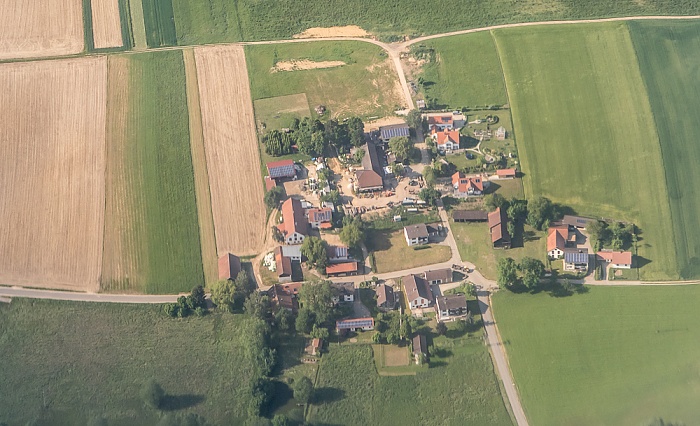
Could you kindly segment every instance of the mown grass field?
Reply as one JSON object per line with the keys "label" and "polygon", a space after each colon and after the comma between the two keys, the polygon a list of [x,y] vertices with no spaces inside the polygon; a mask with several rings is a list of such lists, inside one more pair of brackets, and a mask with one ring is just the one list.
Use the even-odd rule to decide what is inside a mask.
{"label": "mown grass field", "polygon": [[178,293],[204,283],[191,153],[183,58],[180,51],[109,57],[108,107],[107,178],[102,284],[102,290],[111,292]]}
{"label": "mown grass field", "polygon": [[451,258],[451,251],[448,246],[433,244],[426,246],[427,248],[417,250],[407,245],[403,230],[393,231],[375,231],[370,234],[368,244],[375,256],[376,262],[377,273],[383,273],[407,269],[444,262]]}
{"label": "mown grass field", "polygon": [[262,127],[262,123],[264,123],[266,131],[290,127],[294,119],[302,119],[305,117],[311,117],[311,114],[307,97],[303,92],[299,94],[289,95],[270,98],[259,99],[254,102],[255,113],[259,128]]}
{"label": "mown grass field", "polygon": [[503,105],[508,102],[504,82],[497,50],[490,32],[481,32],[477,33],[448,37],[428,41],[420,44],[421,48],[433,49],[435,53],[435,59],[423,66],[422,71],[419,75],[427,82],[423,91],[426,98],[433,98],[438,105],[453,109],[468,107],[499,105]]}
{"label": "mown grass field", "polygon": [[527,197],[541,195],[571,207],[581,214],[634,222],[643,230],[638,250],[641,279],[678,279],[672,239],[671,217],[665,180],[664,167],[653,117],[630,37],[625,23],[587,25],[502,30],[494,33],[505,73],[524,178],[524,189]]}
{"label": "mown grass field", "polygon": [[371,345],[330,345],[328,354],[324,355],[320,368],[316,388],[322,395],[321,399],[311,407],[307,420],[315,424],[352,425],[389,425],[412,424],[468,425],[511,425],[512,423],[504,405],[488,351],[483,343],[481,330],[471,334],[456,333],[451,330],[448,337],[435,337],[432,341],[441,348],[432,357],[430,368],[416,368],[416,375],[391,376],[379,376],[374,365]]}
{"label": "mown grass field", "polygon": [[[179,415],[194,413],[201,415],[211,424],[242,424],[250,394],[246,385],[254,369],[252,362],[244,353],[240,337],[246,330],[248,320],[242,315],[218,314],[180,319],[167,318],[158,306],[80,303],[14,299],[11,304],[0,304],[0,354],[3,364],[0,386],[0,421],[12,425],[84,425],[93,419],[104,418],[109,425],[155,425],[164,414]],[[161,413],[145,407],[138,394],[143,382],[151,378],[158,382],[170,397],[167,402],[168,408]]]}
{"label": "mown grass field", "polygon": [[642,2],[631,0],[611,2],[604,0],[591,0],[584,2],[573,0],[546,0],[532,1],[496,0],[486,3],[476,0],[466,0],[458,4],[445,0],[426,2],[418,0],[404,0],[392,2],[385,2],[366,0],[331,0],[323,2],[312,2],[296,0],[240,0],[235,2],[223,0],[207,0],[199,2],[188,2],[184,0],[173,0],[173,7],[178,36],[178,44],[188,44],[246,40],[263,40],[288,38],[310,27],[326,27],[342,25],[359,25],[385,39],[391,39],[401,35],[434,34],[468,28],[475,28],[505,23],[563,19],[576,19],[617,16],[673,14],[700,14],[700,5],[693,1],[649,0]]}
{"label": "mown grass field", "polygon": [[[268,45],[246,46],[246,56],[253,100],[305,93],[311,110],[320,104],[326,106],[332,117],[344,117],[355,115],[366,117],[387,115],[406,102],[403,98],[395,68],[384,51],[377,46],[362,42],[342,41],[340,42],[315,42],[280,45]],[[347,64],[332,68],[289,71],[272,71],[277,62],[301,60],[305,59],[316,62],[327,61],[341,61]],[[256,110],[256,121],[260,119]]]}
{"label": "mown grass field", "polygon": [[499,292],[493,296],[494,312],[524,408],[531,425],[646,425],[657,417],[676,424],[694,425],[700,417],[700,406],[696,403],[700,395],[700,362],[697,355],[700,350],[700,315],[695,302],[700,296],[700,286],[668,286],[662,287],[591,287],[587,293],[558,299],[544,293],[534,295]]}
{"label": "mown grass field", "polygon": [[675,258],[680,277],[684,279],[695,279],[700,277],[700,245],[694,237],[700,229],[700,169],[696,161],[700,156],[700,144],[696,143],[700,128],[700,81],[697,76],[700,59],[697,54],[700,48],[700,23],[696,21],[679,22],[630,22],[629,26],[654,116],[660,143],[670,204],[673,231],[672,238],[675,243]]}

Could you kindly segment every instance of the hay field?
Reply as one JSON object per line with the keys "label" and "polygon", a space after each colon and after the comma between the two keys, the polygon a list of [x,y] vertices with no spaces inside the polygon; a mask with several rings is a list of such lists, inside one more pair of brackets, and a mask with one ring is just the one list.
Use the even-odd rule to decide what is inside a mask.
{"label": "hay field", "polygon": [[677,267],[682,279],[700,279],[700,248],[696,236],[700,230],[700,168],[697,163],[700,153],[700,146],[697,142],[697,136],[700,131],[700,82],[698,75],[700,60],[697,53],[700,49],[700,23],[695,21],[669,23],[659,22],[631,22],[629,26],[645,84],[647,88],[660,142],[670,202]]}
{"label": "hay field", "polygon": [[643,232],[638,247],[641,280],[678,278],[672,234],[671,215],[662,159],[654,120],[626,23],[613,23],[521,28],[494,32],[506,79],[524,178],[523,185],[527,197],[541,195],[574,208],[577,213],[634,222]]}
{"label": "hay field", "polygon": [[0,117],[4,118],[0,131],[0,185],[3,194],[0,203],[0,254],[0,283],[81,291],[97,291],[100,274],[104,204],[106,65],[106,58],[91,58],[0,65]]}
{"label": "hay field", "polygon": [[78,53],[82,51],[84,46],[83,29],[82,2],[73,0],[28,0],[20,2],[13,0],[0,0],[0,60],[20,58],[58,56]]}
{"label": "hay field", "polygon": [[119,0],[91,0],[92,26],[94,45],[95,48],[104,48],[119,47],[123,45],[119,6]]}
{"label": "hay field", "polygon": [[113,292],[178,293],[204,283],[193,169],[191,158],[184,65],[181,51],[169,51],[138,54],[109,56],[109,75],[106,188],[102,291]]}
{"label": "hay field", "polygon": [[260,163],[253,108],[244,52],[241,46],[196,48],[195,53],[205,147],[215,229],[217,250],[219,254],[230,251],[239,255],[253,255],[260,250],[263,242],[265,227],[265,211],[262,182],[260,178]]}

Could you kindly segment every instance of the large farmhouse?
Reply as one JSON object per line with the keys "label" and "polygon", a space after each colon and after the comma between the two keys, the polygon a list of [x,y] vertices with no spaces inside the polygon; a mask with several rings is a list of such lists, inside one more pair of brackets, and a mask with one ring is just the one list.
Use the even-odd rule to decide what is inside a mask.
{"label": "large farmhouse", "polygon": [[270,162],[266,164],[267,169],[269,177],[273,179],[284,178],[296,178],[296,172],[293,160],[279,160],[281,161]]}
{"label": "large farmhouse", "polygon": [[460,135],[458,130],[440,130],[434,129],[431,135],[432,139],[435,141],[437,148],[440,152],[448,152],[459,149],[460,145]]}
{"label": "large farmhouse", "polygon": [[356,192],[365,192],[380,191],[384,189],[383,182],[383,169],[376,144],[370,140],[364,145],[365,154],[361,161],[363,169],[355,171],[356,179],[354,188]]}
{"label": "large farmhouse", "polygon": [[549,230],[547,240],[547,253],[549,258],[553,260],[563,258],[566,247],[571,247],[576,240],[576,236],[575,232],[570,232],[568,225],[560,225],[558,226],[550,227]]}
{"label": "large farmhouse", "polygon": [[301,244],[307,235],[308,233],[308,224],[303,207],[300,201],[294,198],[290,198],[282,204],[282,215],[283,223],[278,226],[278,228],[284,236],[284,240],[285,244]]}

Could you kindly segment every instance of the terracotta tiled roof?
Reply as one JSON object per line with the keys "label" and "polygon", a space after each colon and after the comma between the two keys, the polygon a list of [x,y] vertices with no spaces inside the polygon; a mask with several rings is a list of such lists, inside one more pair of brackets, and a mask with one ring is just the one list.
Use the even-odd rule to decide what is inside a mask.
{"label": "terracotta tiled roof", "polygon": [[480,192],[483,192],[483,179],[479,176],[465,176],[462,172],[457,172],[452,175],[452,181],[453,187],[462,193],[467,193],[471,189],[472,191],[477,190]]}
{"label": "terracotta tiled roof", "polygon": [[275,250],[276,272],[278,276],[292,276],[292,269],[291,258],[283,256],[281,247],[278,246]]}
{"label": "terracotta tiled roof", "polygon": [[632,253],[628,251],[599,251],[597,254],[601,259],[615,264],[624,264],[631,265],[632,261]]}
{"label": "terracotta tiled roof", "polygon": [[496,171],[497,175],[500,177],[515,177],[516,175],[516,170],[512,168],[508,168],[510,169],[500,169]]}
{"label": "terracotta tiled roof", "polygon": [[222,280],[231,279],[235,279],[238,274],[241,270],[241,266],[240,259],[236,256],[232,254],[228,253],[219,257],[218,261],[218,265],[219,279]]}
{"label": "terracotta tiled roof", "polygon": [[448,141],[454,144],[459,145],[459,130],[444,130],[442,131],[433,131],[436,136],[436,142],[438,146],[445,145]]}
{"label": "terracotta tiled roof", "polygon": [[492,243],[495,243],[502,239],[506,242],[510,240],[510,236],[507,230],[507,216],[504,210],[501,210],[499,206],[495,211],[488,213],[488,222],[491,234]]}
{"label": "terracotta tiled roof", "polygon": [[326,275],[341,273],[355,272],[358,270],[358,266],[357,262],[353,261],[351,262],[346,262],[328,265],[326,268]]}
{"label": "terracotta tiled roof", "polygon": [[281,229],[285,235],[290,233],[297,232],[303,235],[307,235],[308,231],[308,223],[306,218],[300,201],[291,197],[283,203],[282,208],[283,226]]}
{"label": "terracotta tiled roof", "polygon": [[357,186],[360,188],[366,188],[383,187],[383,182],[381,176],[372,170],[357,170],[356,172]]}
{"label": "terracotta tiled roof", "polygon": [[549,252],[557,248],[563,251],[566,245],[566,241],[567,241],[569,237],[569,233],[568,226],[558,226],[549,228],[549,231],[547,239],[547,251]]}

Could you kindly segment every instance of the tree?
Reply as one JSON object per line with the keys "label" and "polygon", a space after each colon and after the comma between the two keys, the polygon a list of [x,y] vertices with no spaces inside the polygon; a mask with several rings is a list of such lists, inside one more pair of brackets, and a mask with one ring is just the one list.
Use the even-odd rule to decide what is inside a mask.
{"label": "tree", "polygon": [[364,124],[362,120],[358,117],[351,117],[346,121],[347,130],[350,144],[356,147],[361,146],[365,143],[364,132]]}
{"label": "tree", "polygon": [[282,132],[278,130],[273,130],[262,138],[265,145],[266,152],[270,155],[275,156],[279,156],[292,153],[292,145],[294,145],[294,141],[289,133]]}
{"label": "tree", "polygon": [[528,201],[527,208],[528,213],[527,220],[528,224],[539,230],[543,230],[548,227],[550,222],[554,219],[553,215],[554,211],[552,203],[550,200],[544,197],[537,197]]}
{"label": "tree", "polygon": [[331,190],[328,194],[324,194],[320,196],[320,200],[322,203],[325,202],[330,202],[336,205],[340,204],[341,200],[340,192],[336,189],[333,190]]}
{"label": "tree", "polygon": [[289,418],[284,415],[280,414],[276,414],[273,418],[271,424],[272,422],[272,426],[292,426],[292,422],[289,419]]}
{"label": "tree", "polygon": [[274,241],[280,243],[284,242],[284,235],[279,229],[277,226],[272,226],[272,236]]}
{"label": "tree", "polygon": [[507,231],[510,237],[513,238],[515,234],[516,228],[516,226],[515,221],[512,220],[508,222],[507,227]]}
{"label": "tree", "polygon": [[524,200],[519,200],[513,197],[508,204],[507,213],[511,221],[515,222],[527,219],[527,202]]}
{"label": "tree", "polygon": [[318,237],[310,236],[305,238],[301,247],[301,252],[307,259],[307,264],[318,269],[319,270],[324,271],[328,263],[327,246],[326,242]]}
{"label": "tree", "polygon": [[394,137],[389,140],[389,147],[394,154],[401,162],[410,158],[414,148],[413,143],[409,137],[403,136],[398,137]]}
{"label": "tree", "polygon": [[426,187],[421,189],[419,193],[419,198],[427,203],[432,206],[436,206],[441,197],[441,193],[437,190],[431,187]]}
{"label": "tree", "polygon": [[437,180],[435,171],[433,167],[431,166],[426,166],[423,171],[422,174],[426,184],[428,187],[432,187],[436,184]]}
{"label": "tree", "polygon": [[327,145],[327,142],[323,132],[321,131],[316,131],[311,133],[309,137],[297,138],[297,145],[300,152],[307,155],[314,157],[323,155]]}
{"label": "tree", "polygon": [[159,409],[164,401],[165,393],[161,386],[152,379],[150,379],[144,383],[142,387],[140,392],[140,396],[147,406],[155,409]]}
{"label": "tree", "polygon": [[364,240],[364,233],[357,220],[353,220],[345,224],[344,225],[339,235],[342,242],[346,245],[351,248],[357,248]]}
{"label": "tree", "polygon": [[275,322],[277,326],[278,330],[285,332],[291,331],[294,324],[294,318],[292,313],[288,309],[280,308],[275,313]]}
{"label": "tree", "polygon": [[443,322],[438,322],[436,328],[437,333],[441,336],[445,335],[447,331],[447,327],[445,323]]}
{"label": "tree", "polygon": [[594,220],[586,223],[586,230],[593,240],[597,242],[601,245],[605,245],[605,243],[608,238],[608,234],[607,223],[598,220]]}
{"label": "tree", "polygon": [[403,164],[400,163],[396,163],[392,165],[392,173],[396,176],[402,176],[404,173],[405,172]]}
{"label": "tree", "polygon": [[293,393],[294,397],[298,402],[302,404],[306,404],[310,401],[313,391],[313,384],[309,378],[303,375],[302,377],[294,381],[293,388]]}
{"label": "tree", "polygon": [[492,194],[484,196],[484,204],[492,211],[498,208],[504,209],[508,207],[508,201],[501,195],[497,193]]}
{"label": "tree", "polygon": [[507,257],[505,258],[499,258],[497,265],[497,282],[500,288],[506,288],[516,283],[518,278],[517,273],[517,265],[514,259]]}
{"label": "tree", "polygon": [[273,209],[278,207],[284,195],[284,189],[279,186],[274,186],[271,190],[266,192],[264,196],[264,200],[265,204],[269,209]]}
{"label": "tree", "polygon": [[523,275],[522,281],[525,286],[530,289],[534,289],[539,286],[541,277],[544,275],[545,267],[543,263],[539,260],[528,257],[524,257],[520,262],[519,268]]}
{"label": "tree", "polygon": [[191,301],[190,304],[193,309],[200,308],[206,308],[206,296],[204,291],[203,286],[200,285],[193,288],[189,297]]}
{"label": "tree", "polygon": [[320,325],[332,319],[333,307],[333,291],[330,285],[331,281],[321,281],[315,284],[307,284],[302,287],[299,293],[299,300],[301,308],[308,308],[314,314],[315,324]]}
{"label": "tree", "polygon": [[400,322],[399,333],[401,337],[401,338],[405,340],[410,338],[410,337],[412,333],[412,328],[410,323],[407,318],[405,318]]}
{"label": "tree", "polygon": [[260,292],[252,292],[244,302],[244,311],[253,317],[261,319],[265,319],[268,313],[270,308],[270,304],[268,296]]}
{"label": "tree", "polygon": [[409,111],[406,117],[406,121],[409,126],[414,129],[418,132],[423,130],[423,126],[424,120],[419,110],[413,110]]}
{"label": "tree", "polygon": [[315,322],[315,317],[312,311],[308,308],[303,307],[299,309],[295,323],[295,327],[298,333],[309,333],[312,329]]}
{"label": "tree", "polygon": [[332,181],[333,176],[333,172],[330,168],[326,167],[317,172],[317,176],[319,181],[322,182],[328,182]]}
{"label": "tree", "polygon": [[270,380],[263,377],[261,377],[254,381],[250,393],[251,397],[249,400],[248,415],[253,418],[259,416],[264,412],[271,400],[274,393],[274,386]]}
{"label": "tree", "polygon": [[310,337],[315,338],[317,338],[327,340],[329,336],[329,332],[327,328],[323,327],[318,327],[318,326],[314,324],[310,333]]}

